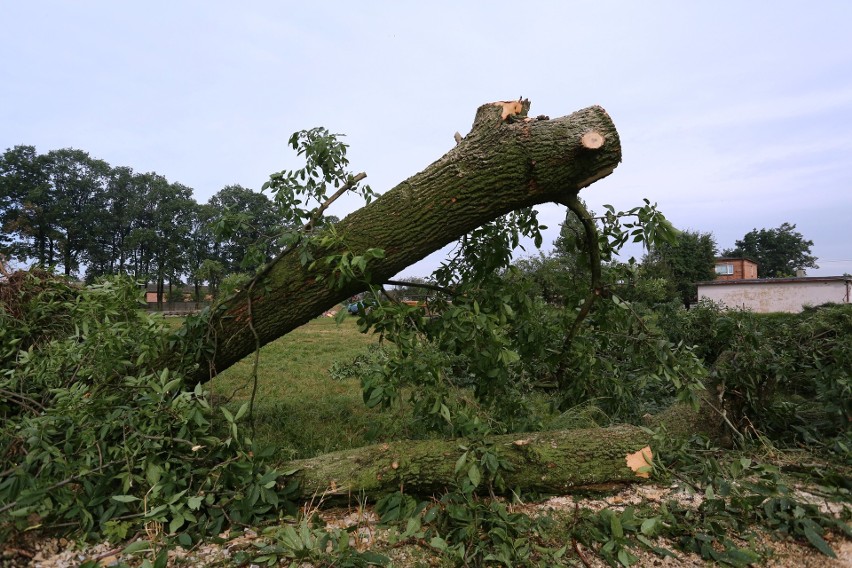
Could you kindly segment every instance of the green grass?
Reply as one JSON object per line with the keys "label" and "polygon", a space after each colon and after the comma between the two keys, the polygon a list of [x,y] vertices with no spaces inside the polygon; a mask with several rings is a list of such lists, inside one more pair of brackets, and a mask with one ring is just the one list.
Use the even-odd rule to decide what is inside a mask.
{"label": "green grass", "polygon": [[[336,380],[329,375],[329,370],[335,362],[347,363],[377,342],[376,336],[358,333],[354,318],[348,318],[338,325],[333,318],[317,318],[261,349],[254,413],[255,423],[255,443],[258,448],[273,447],[282,460],[309,457],[337,450],[361,446],[389,439],[401,428],[399,420],[392,415],[369,409],[363,404],[359,382],[355,379]],[[216,399],[228,401],[229,407],[237,407],[251,398],[253,354],[223,372],[211,382],[212,391]]]}

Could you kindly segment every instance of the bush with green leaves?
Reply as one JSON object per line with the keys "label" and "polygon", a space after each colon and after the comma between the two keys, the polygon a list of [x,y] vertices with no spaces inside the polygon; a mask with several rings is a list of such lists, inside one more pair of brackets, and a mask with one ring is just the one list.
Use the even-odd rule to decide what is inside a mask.
{"label": "bush with green leaves", "polygon": [[53,339],[66,333],[73,325],[66,306],[74,302],[79,292],[79,287],[73,285],[66,280],[41,269],[35,269],[31,271],[18,271],[13,273],[0,284],[0,371],[8,370],[14,365],[20,351],[27,351],[38,348]]}
{"label": "bush with green leaves", "polygon": [[[564,288],[555,289],[556,279],[547,274],[549,294],[544,295],[536,265],[551,267],[546,263],[511,265],[512,250],[523,237],[539,240],[541,228],[533,210],[522,210],[474,231],[459,242],[456,252],[434,275],[429,289],[441,291],[425,307],[385,301],[360,318],[362,328],[380,333],[387,344],[382,359],[357,364],[367,405],[390,407],[408,404],[424,429],[455,436],[479,436],[489,432],[535,430],[551,417],[553,409],[560,411],[593,401],[617,420],[636,420],[646,412],[658,410],[677,398],[695,401],[706,371],[689,347],[670,342],[629,303],[621,300],[600,276],[600,268],[582,271],[594,276],[581,288],[574,278],[563,278]],[[593,219],[585,217],[585,225],[595,237],[596,253],[564,265],[576,266],[612,256],[630,235],[635,240],[673,238],[672,230],[653,205],[647,205],[619,214],[608,208],[598,233]],[[636,222],[623,221],[633,215]]]}
{"label": "bush with green leaves", "polygon": [[[261,456],[252,455],[251,444],[241,422],[248,408],[244,406],[234,415],[224,408],[214,412],[201,385],[185,385],[180,373],[163,365],[169,358],[170,332],[162,319],[138,309],[142,291],[131,282],[117,278],[79,289],[52,275],[37,272],[25,276],[25,289],[17,297],[26,300],[36,291],[38,301],[4,302],[2,317],[16,325],[4,329],[23,329],[49,311],[54,325],[27,336],[29,347],[5,363],[0,380],[0,405],[5,417],[0,434],[0,530],[4,532],[34,528],[61,529],[122,539],[152,527],[188,543],[203,535],[215,534],[234,523],[250,523],[287,509],[284,494],[277,486],[280,473],[266,466]],[[24,342],[13,334],[4,332],[2,348],[6,354]]]}
{"label": "bush with green leaves", "polygon": [[731,414],[731,424],[742,431],[768,435],[779,441],[802,440],[823,445],[827,439],[842,445],[837,448],[848,454],[850,439],[848,425],[852,419],[852,305],[827,305],[808,309],[799,314],[760,314],[738,309],[725,309],[707,301],[690,310],[673,310],[658,319],[671,340],[692,346],[712,370],[710,378]]}

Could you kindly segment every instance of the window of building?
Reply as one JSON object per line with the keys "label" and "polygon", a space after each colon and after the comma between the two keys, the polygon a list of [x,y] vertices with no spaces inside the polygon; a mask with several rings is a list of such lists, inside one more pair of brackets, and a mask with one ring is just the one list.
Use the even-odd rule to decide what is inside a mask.
{"label": "window of building", "polygon": [[734,264],[717,264],[715,267],[715,273],[718,275],[730,275],[734,274]]}

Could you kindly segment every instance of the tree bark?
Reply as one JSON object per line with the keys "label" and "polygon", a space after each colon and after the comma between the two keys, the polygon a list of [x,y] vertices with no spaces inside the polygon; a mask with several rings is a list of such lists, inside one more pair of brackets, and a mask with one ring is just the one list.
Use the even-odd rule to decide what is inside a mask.
{"label": "tree bark", "polygon": [[[371,281],[380,283],[479,226],[512,211],[546,202],[563,201],[597,180],[609,175],[622,159],[618,134],[608,114],[597,105],[557,119],[521,117],[529,108],[528,100],[485,104],[478,109],[471,132],[440,159],[335,225],[347,251],[358,256],[370,248],[384,249],[386,257],[370,262]],[[204,355],[194,378],[204,382],[260,347],[298,327],[340,302],[368,288],[363,283],[350,282],[338,289],[328,286],[328,269],[309,270],[300,263],[299,254],[286,254],[271,262],[251,286],[225,301],[211,319],[213,353]],[[343,252],[339,251],[314,251],[317,258]]]}
{"label": "tree bark", "polygon": [[[649,476],[641,469],[654,458],[648,445],[651,435],[636,426],[622,425],[617,427],[501,435],[487,439],[490,449],[511,465],[502,471],[505,488],[493,487],[495,493],[504,493],[519,488],[525,492],[537,492],[561,494],[580,489],[610,489],[614,486],[643,480]],[[295,471],[286,481],[299,481],[298,498],[309,498],[315,495],[331,498],[353,495],[362,495],[373,498],[401,489],[410,494],[427,495],[445,491],[456,482],[455,464],[464,451],[465,440],[428,440],[395,442],[326,454],[315,458],[291,462],[282,468]],[[466,475],[468,466],[460,468],[462,476]],[[469,456],[467,464],[480,460]]]}

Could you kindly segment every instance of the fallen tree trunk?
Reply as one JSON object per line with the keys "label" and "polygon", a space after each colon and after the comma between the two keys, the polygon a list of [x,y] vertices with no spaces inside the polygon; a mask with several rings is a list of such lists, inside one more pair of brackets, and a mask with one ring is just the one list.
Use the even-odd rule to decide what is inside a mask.
{"label": "fallen tree trunk", "polygon": [[[611,119],[601,107],[591,107],[562,118],[522,118],[530,104],[526,100],[482,105],[478,110],[470,133],[442,158],[335,225],[346,249],[316,252],[315,256],[339,254],[345,250],[357,256],[372,248],[384,249],[385,257],[370,262],[371,281],[380,283],[481,225],[514,210],[547,202],[563,202],[595,181],[609,175],[621,160],[620,141]],[[230,298],[212,315],[206,344],[212,348],[199,360],[195,380],[205,381],[267,343],[295,329],[341,301],[367,289],[365,284],[351,281],[341,288],[331,288],[325,278],[331,273],[328,267],[310,271],[301,264],[298,254],[284,254],[265,269],[251,287]]]}
{"label": "fallen tree trunk", "polygon": [[[609,489],[617,485],[641,480],[648,477],[646,467],[652,460],[648,433],[638,427],[624,425],[615,427],[502,435],[487,439],[489,449],[510,465],[501,471],[507,492],[519,488],[523,491],[561,494],[580,489]],[[285,467],[295,471],[286,481],[299,481],[299,498],[318,496],[329,498],[358,495],[374,498],[400,489],[412,494],[427,495],[442,492],[453,486],[458,475],[455,471],[456,462],[465,451],[465,440],[428,440],[395,442],[326,454],[315,458],[291,462]],[[468,471],[468,466],[461,468],[462,476]],[[470,461],[478,462],[479,458],[471,456]]]}

